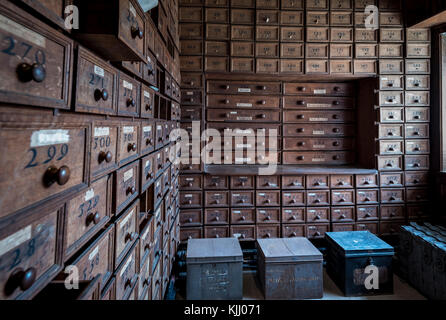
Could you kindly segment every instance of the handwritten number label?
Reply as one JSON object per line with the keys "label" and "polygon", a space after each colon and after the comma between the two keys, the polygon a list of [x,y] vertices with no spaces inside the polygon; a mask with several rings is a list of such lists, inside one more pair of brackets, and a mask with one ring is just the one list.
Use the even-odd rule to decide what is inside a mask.
{"label": "handwritten number label", "polygon": [[90,79],[89,84],[96,87],[96,86],[100,86],[101,88],[105,88],[106,86],[106,80],[102,77],[94,73],[90,73]]}
{"label": "handwritten number label", "polygon": [[127,133],[129,134],[124,134],[124,142],[129,142],[133,141],[133,133]]}
{"label": "handwritten number label", "polygon": [[99,202],[100,196],[98,195],[93,198],[83,203],[79,206],[79,212],[78,218],[80,218],[85,214],[96,208]]}
{"label": "handwritten number label", "polygon": [[106,136],[108,137],[98,137],[94,139],[94,144],[95,142],[94,149],[95,151],[98,147],[102,148],[106,147],[108,148],[111,144],[111,140],[110,136]]}
{"label": "handwritten number label", "polygon": [[[67,144],[63,144],[58,151],[56,146],[49,146],[46,151],[47,157],[48,158],[41,163],[42,164],[47,164],[50,162],[58,155],[57,159],[55,160],[60,161],[65,158],[69,151],[69,147]],[[39,165],[39,163],[36,159],[38,154],[39,149],[35,148],[32,148],[27,151],[31,153],[31,159],[25,167],[25,169],[35,167]]]}
{"label": "handwritten number label", "polygon": [[[22,41],[20,42],[10,36],[4,36],[3,42],[6,46],[1,52],[10,56],[21,57],[21,60],[27,58],[30,53],[34,48],[33,46],[26,42]],[[34,56],[31,60],[34,58],[34,62],[43,66],[46,62],[46,56],[44,52],[40,49],[36,49]]]}

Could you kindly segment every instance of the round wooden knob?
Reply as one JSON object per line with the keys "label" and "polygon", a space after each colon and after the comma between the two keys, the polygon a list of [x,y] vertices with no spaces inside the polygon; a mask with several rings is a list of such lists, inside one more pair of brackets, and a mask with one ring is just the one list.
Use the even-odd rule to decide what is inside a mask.
{"label": "round wooden knob", "polygon": [[227,98],[224,102],[225,104],[229,104],[230,102]]}
{"label": "round wooden knob", "polygon": [[338,119],[340,118],[339,115],[335,114],[332,116],[332,118],[337,120]]}
{"label": "round wooden knob", "polygon": [[290,219],[291,220],[297,220],[297,218],[294,214]]}
{"label": "round wooden knob", "polygon": [[296,232],[292,232],[290,235],[290,237],[296,237],[297,236]]}
{"label": "round wooden knob", "polygon": [[136,152],[137,148],[137,147],[136,143],[132,143],[134,144],[129,144],[128,146],[128,150],[131,151],[132,151]]}
{"label": "round wooden knob", "polygon": [[306,87],[298,87],[297,90],[300,91],[306,91]]}
{"label": "round wooden knob", "polygon": [[305,142],[301,141],[302,142],[298,142],[297,145],[300,146],[304,146],[307,144]]}
{"label": "round wooden knob", "polygon": [[148,173],[146,177],[148,181],[149,180],[153,178],[153,173],[151,172],[149,173]]}
{"label": "round wooden knob", "polygon": [[95,96],[96,100],[98,100],[102,99],[103,101],[107,101],[109,96],[109,94],[107,90],[105,89],[96,89],[95,92]]}
{"label": "round wooden knob", "polygon": [[305,131],[304,128],[299,128],[298,127],[297,132],[302,133]]}
{"label": "round wooden knob", "polygon": [[270,199],[267,199],[263,202],[267,204],[271,203],[271,200]]}
{"label": "round wooden knob", "polygon": [[270,17],[266,17],[268,16],[264,17],[264,21],[267,23],[271,22],[270,21]]}
{"label": "round wooden knob", "polygon": [[37,82],[39,83],[44,81],[46,77],[46,71],[44,67],[42,65],[35,63],[31,65],[26,63],[22,63],[18,65],[17,69],[17,73],[20,81],[23,82],[28,82],[32,81]]}
{"label": "round wooden knob", "polygon": [[149,243],[145,245],[144,250],[145,251],[147,252],[148,250],[149,252],[152,246],[151,243]]}
{"label": "round wooden knob", "polygon": [[393,184],[392,185],[396,183],[392,180],[391,181],[390,179],[389,184]]}
{"label": "round wooden knob", "polygon": [[340,158],[340,157],[336,155],[331,158],[334,160],[339,160]]}
{"label": "round wooden knob", "polygon": [[99,212],[95,212],[97,213],[90,213],[87,217],[87,226],[91,223],[93,222],[95,226],[96,225],[100,222],[101,218]]}
{"label": "round wooden knob", "polygon": [[243,215],[240,219],[240,220],[245,221],[246,219],[245,215],[244,217]]}
{"label": "round wooden knob", "polygon": [[418,184],[420,181],[418,179],[414,179],[413,182],[414,184]]}
{"label": "round wooden knob", "polygon": [[261,114],[257,116],[259,117],[258,118],[266,119],[264,118],[266,118],[266,114]]}
{"label": "round wooden knob", "polygon": [[[320,220],[321,219],[320,215],[316,215],[315,218],[315,220]],[[316,201],[315,200],[315,202],[316,202]]]}
{"label": "round wooden knob", "polygon": [[320,199],[316,199],[315,198],[314,203],[320,203],[321,202]]}
{"label": "round wooden knob", "polygon": [[133,38],[139,37],[137,38],[142,39],[143,39],[144,36],[144,32],[138,27],[140,26],[132,26],[131,29],[131,33]]}
{"label": "round wooden knob", "polygon": [[340,131],[340,129],[338,128],[334,128],[333,131],[335,133],[339,133]]}
{"label": "round wooden knob", "polygon": [[110,163],[112,161],[113,157],[112,153],[110,151],[104,152],[106,151],[101,151],[99,155],[99,162],[102,163],[103,161],[107,161],[105,162]]}
{"label": "round wooden knob", "polygon": [[298,156],[297,159],[298,160],[302,161],[303,160],[306,158],[303,156]]}
{"label": "round wooden knob", "polygon": [[298,102],[297,100],[297,105],[305,105],[305,101],[299,100]]}
{"label": "round wooden knob", "polygon": [[150,76],[154,74],[154,73],[152,68],[149,68],[148,71],[148,75]]}
{"label": "round wooden knob", "polygon": [[222,85],[223,89],[228,90],[230,89],[230,86],[228,85],[223,85],[223,87]]}
{"label": "round wooden knob", "polygon": [[337,92],[339,92],[341,88],[336,86],[335,88],[334,86],[334,91]]}
{"label": "round wooden knob", "polygon": [[152,111],[153,108],[152,105],[148,104],[146,104],[146,111]]}
{"label": "round wooden knob", "polygon": [[136,102],[133,98],[129,98],[127,101],[127,107],[132,107],[136,106]]}
{"label": "round wooden knob", "polygon": [[265,236],[266,238],[270,238],[271,236],[271,234],[270,233],[266,233]]}
{"label": "round wooden knob", "polygon": [[137,191],[136,190],[135,186],[130,186],[132,187],[128,187],[127,192],[128,193],[133,194]]}
{"label": "round wooden knob", "polygon": [[339,105],[340,103],[340,102],[336,100],[337,101],[333,101],[333,105]]}
{"label": "round wooden knob", "polygon": [[299,114],[298,116],[297,114],[297,119],[305,119],[305,116],[301,114]]}
{"label": "round wooden knob", "polygon": [[66,184],[69,180],[70,176],[70,170],[67,166],[63,166],[58,169],[58,168],[51,166],[53,167],[49,167],[45,173],[44,178],[45,184],[48,186],[52,185],[55,182],[62,186]]}
{"label": "round wooden knob", "polygon": [[7,294],[12,294],[15,289],[19,288],[23,291],[29,290],[34,283],[36,279],[37,272],[35,268],[31,267],[25,271],[21,268],[16,268],[10,276],[5,286],[5,290]]}

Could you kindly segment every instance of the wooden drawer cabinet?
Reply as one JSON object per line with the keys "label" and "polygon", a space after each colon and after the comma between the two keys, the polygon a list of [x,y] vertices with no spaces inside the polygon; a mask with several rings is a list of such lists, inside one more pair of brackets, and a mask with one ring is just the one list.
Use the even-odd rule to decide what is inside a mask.
{"label": "wooden drawer cabinet", "polygon": [[281,238],[281,229],[280,224],[272,224],[270,225],[257,225],[256,229],[256,235],[258,239]]}
{"label": "wooden drawer cabinet", "polygon": [[377,220],[379,219],[379,210],[378,206],[358,206],[356,207],[357,221]]}
{"label": "wooden drawer cabinet", "polygon": [[0,293],[0,299],[32,299],[36,292],[45,286],[62,268],[62,258],[59,251],[57,251],[57,242],[61,235],[61,231],[59,226],[62,226],[62,209],[56,209],[43,209],[36,211],[33,215],[29,215],[30,219],[20,219],[17,223],[13,223],[4,220],[0,226],[0,241],[1,245],[0,258],[0,268],[2,271],[0,274],[0,285],[2,289]]}
{"label": "wooden drawer cabinet", "polygon": [[230,194],[231,202],[231,206],[234,207],[251,207],[255,205],[255,196],[253,191],[231,191]]}
{"label": "wooden drawer cabinet", "polygon": [[4,67],[0,72],[0,101],[8,103],[32,105],[33,106],[69,109],[70,105],[71,90],[73,42],[61,34],[41,23],[11,3],[5,2],[0,5],[0,16],[1,22],[0,35],[4,43],[0,61]]}
{"label": "wooden drawer cabinet", "polygon": [[355,207],[337,207],[331,209],[331,221],[334,222],[341,222],[339,223],[346,222],[351,222],[355,221]]}
{"label": "wooden drawer cabinet", "polygon": [[288,192],[288,191],[282,193],[282,206],[287,207],[292,206],[290,207],[299,206],[305,206],[305,192],[303,191],[298,191]]}
{"label": "wooden drawer cabinet", "polygon": [[122,214],[115,222],[115,250],[114,254],[115,268],[117,268],[129,251],[129,250],[133,245],[138,236],[137,229],[137,222],[139,206],[139,202],[137,201],[125,211]]}
{"label": "wooden drawer cabinet", "polygon": [[282,223],[304,223],[306,219],[305,218],[305,208],[282,208]]}
{"label": "wooden drawer cabinet", "polygon": [[103,227],[110,217],[111,201],[112,188],[111,179],[108,175],[96,181],[95,180],[87,190],[80,193],[66,203],[66,217],[67,225],[65,241],[65,248],[64,257],[68,258],[72,255],[84,244],[99,230]]}
{"label": "wooden drawer cabinet", "polygon": [[251,241],[256,239],[256,229],[255,225],[242,225],[238,226],[231,226],[230,231],[230,236],[238,239],[241,241]]}
{"label": "wooden drawer cabinet", "polygon": [[138,279],[137,255],[136,253],[137,245],[135,244],[129,253],[120,266],[116,270],[115,274],[116,280],[116,300],[127,300],[131,296],[135,286],[137,285]]}
{"label": "wooden drawer cabinet", "polygon": [[127,163],[137,158],[138,154],[138,148],[140,144],[139,135],[139,124],[135,124],[131,122],[122,122],[119,128],[118,134],[119,138],[118,143],[118,153],[117,158],[119,165]]}
{"label": "wooden drawer cabinet", "polygon": [[307,208],[306,211],[306,219],[307,223],[325,223],[330,221],[330,208],[326,207],[328,208]]}
{"label": "wooden drawer cabinet", "polygon": [[121,168],[115,172],[115,188],[114,209],[113,213],[117,214],[123,209],[134,199],[138,196],[139,192],[138,185],[139,187],[139,161],[136,161],[126,166]]}
{"label": "wooden drawer cabinet", "polygon": [[282,225],[282,237],[284,238],[301,237],[305,237],[306,235],[306,230],[305,225],[298,225],[289,224],[285,225]]}

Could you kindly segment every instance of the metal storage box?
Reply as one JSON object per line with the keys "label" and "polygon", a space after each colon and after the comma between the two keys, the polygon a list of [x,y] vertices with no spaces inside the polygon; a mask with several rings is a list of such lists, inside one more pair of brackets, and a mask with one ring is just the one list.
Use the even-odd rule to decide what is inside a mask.
{"label": "metal storage box", "polygon": [[[327,273],[343,292],[347,296],[356,296],[382,294],[393,294],[393,281],[392,260],[394,253],[394,248],[368,231],[349,231],[347,232],[330,232],[326,233],[327,247]],[[374,277],[378,274],[378,278]]]}
{"label": "metal storage box", "polygon": [[239,241],[235,238],[222,238],[218,239],[192,239],[188,240],[186,261],[187,265],[187,300],[241,300],[243,297],[243,256]]}
{"label": "metal storage box", "polygon": [[258,272],[265,299],[313,299],[322,298],[323,294],[323,256],[319,250],[314,247],[308,239],[300,237],[295,238],[279,239],[261,239],[257,240],[258,257]]}

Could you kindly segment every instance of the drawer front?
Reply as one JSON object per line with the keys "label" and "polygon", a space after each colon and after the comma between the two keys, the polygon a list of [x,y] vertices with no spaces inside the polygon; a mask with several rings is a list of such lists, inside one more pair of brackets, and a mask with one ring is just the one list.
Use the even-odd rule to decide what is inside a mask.
{"label": "drawer front", "polygon": [[405,175],[405,185],[409,187],[418,186],[428,185],[430,180],[428,172],[406,172]]}
{"label": "drawer front", "polygon": [[284,164],[313,164],[317,163],[330,164],[350,164],[354,163],[355,157],[354,152],[331,151],[323,152],[288,152],[283,152]]}
{"label": "drawer front", "polygon": [[408,43],[407,45],[406,54],[407,58],[430,58],[431,54],[431,47],[429,43],[421,44],[423,43]]}
{"label": "drawer front", "polygon": [[278,9],[279,7],[279,0],[256,0],[256,8],[271,9]]}
{"label": "drawer front", "polygon": [[92,135],[90,155],[90,168],[91,176],[94,177],[107,173],[117,167],[117,160],[118,126],[111,126],[104,123],[94,123],[92,131]]}
{"label": "drawer front", "polygon": [[118,115],[138,117],[140,111],[139,107],[140,103],[140,85],[134,80],[120,73],[118,79],[118,92],[117,90]]}
{"label": "drawer front", "polygon": [[254,25],[255,21],[255,15],[254,10],[248,9],[232,9],[231,12],[231,23],[234,24],[243,24]]}
{"label": "drawer front", "polygon": [[303,111],[284,111],[284,122],[291,123],[301,123],[324,122],[335,122],[346,123],[353,122],[355,118],[353,112],[347,111]]}
{"label": "drawer front", "polygon": [[376,174],[371,174],[367,175],[356,175],[356,187],[359,188],[374,188],[378,187],[378,179]]}
{"label": "drawer front", "polygon": [[429,140],[406,140],[405,143],[405,148],[406,154],[429,154],[430,152],[430,147]]}
{"label": "drawer front", "polygon": [[231,40],[249,40],[253,41],[255,38],[255,31],[254,27],[248,26],[231,26]]}
{"label": "drawer front", "polygon": [[[310,206],[323,206],[330,205],[330,195],[329,191],[310,191],[312,192],[307,192],[307,205]],[[307,221],[308,219],[308,209],[307,211]]]}
{"label": "drawer front", "polygon": [[406,59],[406,74],[429,74],[430,72],[430,60],[428,59]]}
{"label": "drawer front", "polygon": [[303,223],[306,221],[305,214],[305,208],[282,208],[282,223]]}
{"label": "drawer front", "polygon": [[200,56],[181,56],[180,59],[180,67],[182,71],[196,71],[198,72],[203,70],[203,58]]}
{"label": "drawer front", "polygon": [[379,210],[378,206],[358,206],[356,207],[357,221],[377,220],[379,219]]}
{"label": "drawer front", "polygon": [[427,124],[412,124],[410,125],[406,124],[405,127],[405,135],[406,139],[419,138],[428,138],[429,136],[429,125]]}
{"label": "drawer front", "polygon": [[330,227],[329,224],[321,224],[317,225],[306,225],[306,234],[307,238],[312,239],[320,239],[325,237],[325,233],[328,232],[329,232]]}
{"label": "drawer front", "polygon": [[407,107],[406,106],[405,111],[406,122],[430,122],[430,108],[426,107]]}
{"label": "drawer front", "polygon": [[353,25],[353,12],[347,12],[349,11],[341,12],[342,11],[337,12],[335,11],[330,13],[330,25],[335,26],[349,26]]}
{"label": "drawer front", "polygon": [[280,176],[258,176],[257,179],[256,186],[257,184],[257,189],[279,189],[280,187]]}
{"label": "drawer front", "polygon": [[369,222],[371,223],[366,223],[356,224],[355,229],[355,231],[368,231],[372,233],[377,235],[378,233],[379,223],[377,222]]}
{"label": "drawer front", "polygon": [[366,189],[356,190],[356,204],[361,205],[378,204],[379,198],[379,191],[376,189],[369,189],[371,190]]}
{"label": "drawer front", "polygon": [[275,10],[257,10],[256,13],[256,25],[278,25],[279,21],[279,12]]}
{"label": "drawer front", "polygon": [[306,25],[311,26],[328,26],[329,22],[329,13],[325,11],[307,11],[306,14]]}
{"label": "drawer front", "polygon": [[286,207],[290,206],[294,207],[295,206],[304,206],[305,204],[305,193],[304,191],[301,191],[297,192],[286,192],[282,193],[282,206]]}
{"label": "drawer front", "polygon": [[202,120],[202,108],[200,107],[192,107],[186,106],[188,107],[182,107],[181,112],[181,120],[184,121],[198,121]]}
{"label": "drawer front", "polygon": [[379,17],[380,25],[384,27],[389,26],[402,26],[403,24],[403,18],[401,13],[399,12],[380,12]]}
{"label": "drawer front", "polygon": [[355,42],[361,43],[365,42],[366,43],[370,42],[373,43],[377,42],[378,36],[377,31],[373,30],[369,30],[365,28],[360,28],[356,27],[355,30]]}
{"label": "drawer front", "polygon": [[200,192],[180,192],[180,205],[182,208],[197,207],[201,207],[202,203],[202,193]]}
{"label": "drawer front", "polygon": [[134,247],[121,265],[116,271],[116,300],[124,300],[125,297],[130,295],[133,288],[137,283],[138,278],[137,271],[137,264],[136,247]]}
{"label": "drawer front", "polygon": [[253,191],[231,191],[230,195],[231,197],[231,206],[235,207],[239,207],[254,206],[255,200],[255,196]]}
{"label": "drawer front", "polygon": [[335,207],[337,208],[332,208],[331,213],[331,221],[334,222],[348,222],[355,221],[355,207]]}
{"label": "drawer front", "polygon": [[66,38],[11,4],[3,3],[0,9],[0,17],[1,21],[0,34],[4,44],[0,62],[5,66],[0,72],[0,98],[2,102],[69,109],[70,99],[72,47],[73,42]]}
{"label": "drawer front", "polygon": [[331,136],[335,137],[340,136],[354,136],[354,125],[332,124],[320,124],[317,123],[313,124],[284,124],[284,136]]}
{"label": "drawer front", "polygon": [[181,39],[199,39],[203,37],[203,25],[200,23],[192,23],[184,24],[184,23],[179,25],[179,34]]}
{"label": "drawer front", "polygon": [[257,191],[256,194],[256,205],[259,206],[280,206],[280,191]]}
{"label": "drawer front", "polygon": [[429,170],[430,165],[429,164],[429,156],[427,155],[406,155],[404,160],[405,164],[405,170]]}
{"label": "drawer front", "polygon": [[279,68],[280,68],[278,59],[256,59],[256,72],[259,73],[272,73],[274,74],[279,72]]}
{"label": "drawer front", "polygon": [[212,226],[213,227],[209,226],[204,228],[204,234],[205,238],[225,238],[229,237],[229,227],[227,226],[220,226],[216,227]]}
{"label": "drawer front", "polygon": [[282,226],[282,237],[285,238],[301,237],[305,237],[306,235],[306,230],[305,225],[298,225],[288,224]]}
{"label": "drawer front", "polygon": [[328,42],[330,38],[330,29],[326,27],[307,27],[306,30],[306,38],[307,42]]}
{"label": "drawer front", "polygon": [[254,59],[248,58],[232,58],[231,61],[231,72],[255,73]]}
{"label": "drawer front", "polygon": [[281,3],[281,8],[284,9],[304,9],[304,0],[282,0]]}
{"label": "drawer front", "polygon": [[202,189],[202,176],[200,175],[181,175],[179,178],[180,189],[183,190],[198,190]]}
{"label": "drawer front", "polygon": [[183,242],[187,242],[187,240],[192,239],[199,239],[203,237],[203,231],[201,227],[197,227],[199,228],[181,228],[180,231],[180,241]]}
{"label": "drawer front", "polygon": [[378,72],[378,68],[376,60],[363,60],[355,59],[353,62],[354,74],[375,74]]}
{"label": "drawer front", "polygon": [[[256,217],[257,224],[259,224],[280,223],[280,221],[281,213],[280,208],[269,208],[271,209],[261,208],[263,209],[257,209],[256,212],[257,219]],[[280,201],[280,195],[278,198],[279,198]]]}
{"label": "drawer front", "polygon": [[379,104],[383,106],[399,106],[404,104],[404,96],[402,91],[383,91],[379,93]]}
{"label": "drawer front", "polygon": [[231,189],[254,189],[254,177],[252,176],[232,176],[230,177],[231,181],[231,185],[230,183]]}
{"label": "drawer front", "polygon": [[329,45],[327,44],[319,44],[310,43],[306,44],[306,50],[305,50],[307,59],[308,58],[328,58],[329,52]]}
{"label": "drawer front", "polygon": [[143,155],[148,153],[154,150],[155,144],[155,124],[152,122],[145,121],[141,123],[140,130],[140,150],[141,150],[140,154]]}
{"label": "drawer front", "polygon": [[353,68],[352,61],[350,60],[331,60],[330,63],[330,73],[333,74],[353,74]]}
{"label": "drawer front", "polygon": [[388,138],[389,139],[402,139],[404,135],[403,129],[403,125],[379,124],[378,127],[378,134],[380,139],[384,139]]}
{"label": "drawer front", "polygon": [[304,28],[300,27],[281,27],[280,30],[280,41],[283,42],[303,42],[304,40]]}
{"label": "drawer front", "polygon": [[350,231],[354,231],[355,225],[354,223],[333,223],[331,227],[331,231],[334,232],[341,232]]}
{"label": "drawer front", "polygon": [[305,181],[304,176],[282,176],[282,189],[304,189],[305,185]]}
{"label": "drawer front", "polygon": [[412,202],[429,201],[430,199],[429,193],[429,189],[408,188],[407,188],[406,191],[407,196],[407,200],[408,202]]}
{"label": "drawer front", "polygon": [[249,121],[272,122],[276,122],[280,121],[280,114],[275,111],[252,111],[250,110],[232,111],[224,109],[214,109],[212,110],[208,110],[207,121]]}
{"label": "drawer front", "polygon": [[404,108],[402,107],[381,107],[380,109],[379,107],[378,117],[378,121],[381,123],[400,123],[404,122]]}
{"label": "drawer front", "polygon": [[200,88],[204,86],[203,77],[201,73],[182,72],[181,75],[181,87],[184,88]]}
{"label": "drawer front", "polygon": [[330,44],[330,58],[352,58],[353,56],[353,45],[351,44],[337,44],[334,43]]}
{"label": "drawer front", "polygon": [[402,58],[403,56],[403,45],[401,44],[380,44],[379,49],[379,57],[382,58]]}
{"label": "drawer front", "polygon": [[115,193],[116,195],[114,207],[114,213],[118,213],[130,203],[134,199],[138,196],[139,192],[139,161],[134,162],[116,171],[115,176]]}
{"label": "drawer front", "polygon": [[76,85],[75,102],[75,107],[76,111],[90,112],[108,114],[115,114],[117,74],[115,69],[82,47],[78,47],[77,64]]}
{"label": "drawer front", "polygon": [[229,215],[229,210],[230,209],[227,208],[223,209],[206,209],[204,212],[204,222],[206,225],[221,224],[229,224],[230,214]]}
{"label": "drawer front", "polygon": [[[27,124],[12,122],[0,122],[0,140],[3,142],[0,147],[3,155],[0,160],[1,167],[9,169],[0,172],[0,190],[21,190],[21,195],[14,196],[7,192],[3,192],[0,196],[0,202],[2,206],[0,217],[4,216],[37,202],[76,187],[87,184],[86,171],[86,156],[88,144],[87,138],[89,134],[87,124],[69,124],[70,120],[64,120],[64,124],[54,125],[45,123],[44,118],[20,119]],[[33,123],[26,123],[32,119]]]}
{"label": "drawer front", "polygon": [[216,24],[207,24],[206,29],[206,39],[209,40],[229,40],[230,32],[229,26],[228,25]]}
{"label": "drawer front", "polygon": [[140,145],[139,136],[139,126],[132,123],[122,123],[119,129],[118,155],[118,163],[121,165],[130,161],[137,158],[138,154],[138,146]]}
{"label": "drawer front", "polygon": [[205,175],[204,178],[204,188],[207,189],[228,189],[228,177],[224,176],[215,176]]}
{"label": "drawer front", "polygon": [[304,70],[304,61],[301,59],[281,59],[280,62],[280,73],[282,74],[286,74],[290,73],[291,74],[303,74]]}
{"label": "drawer front", "polygon": [[143,267],[144,264],[149,264],[149,270],[147,270],[147,276],[151,275],[151,273],[154,261],[150,258],[152,257],[151,252],[154,248],[154,244],[155,238],[154,240],[155,224],[155,218],[151,218],[149,221],[141,231],[140,237],[139,248],[138,247],[139,253],[139,268]]}
{"label": "drawer front", "polygon": [[181,93],[181,102],[183,106],[186,105],[201,105],[203,102],[203,93],[202,91],[194,90],[182,90]]}
{"label": "drawer front", "polygon": [[357,43],[356,45],[355,43],[356,53],[356,58],[377,58],[379,53],[378,50],[378,45],[376,44],[372,44],[364,43],[366,44]]}
{"label": "drawer front", "polygon": [[[205,0],[205,4],[206,6],[219,7],[227,7],[229,4],[229,0]],[[200,2],[202,2],[201,0]]]}
{"label": "drawer front", "polygon": [[[235,110],[239,109],[248,109],[246,110],[263,108],[270,109],[278,109],[280,106],[280,102],[279,97],[244,95],[246,96],[236,95],[207,95],[207,106],[211,108],[226,108]],[[238,88],[242,91],[246,88]],[[245,90],[248,91],[249,87]],[[209,112],[213,110],[208,110]]]}
{"label": "drawer front", "polygon": [[231,224],[254,224],[256,220],[256,214],[255,209],[251,208],[245,209],[238,208],[236,209],[231,209]]}
{"label": "drawer front", "polygon": [[[32,221],[28,221],[25,225],[24,220],[19,223],[2,229],[0,236],[1,249],[0,262],[0,267],[2,271],[0,274],[0,284],[2,288],[0,295],[0,300],[21,298],[30,299],[35,291],[50,281],[50,279],[44,279],[53,277],[62,269],[61,262],[61,258],[56,250],[56,243],[59,235],[58,224],[60,219],[58,210],[44,214],[36,213],[39,217],[35,215]],[[25,283],[26,285],[19,286],[21,283]]]}
{"label": "drawer front", "polygon": [[313,9],[328,10],[329,8],[328,3],[330,2],[326,0],[307,0],[306,3],[306,9]]}
{"label": "drawer front", "polygon": [[205,206],[208,207],[225,207],[229,206],[229,192],[221,191],[216,192],[210,191],[206,191],[205,194]]}
{"label": "drawer front", "polygon": [[333,10],[351,10],[353,9],[352,0],[331,0],[330,3],[330,9]]}
{"label": "drawer front", "polygon": [[[231,82],[229,83],[225,81],[208,81],[207,91],[210,93],[231,94],[238,94],[238,96],[232,98],[236,99],[240,99],[242,94],[248,94],[248,99],[253,95],[276,94],[281,94],[281,87],[280,83],[275,83],[265,82],[259,83]],[[210,105],[209,101],[213,101],[212,105],[218,101],[221,103],[214,105],[217,107],[221,107],[226,104],[225,101],[225,96],[220,96],[208,95],[208,105]],[[268,99],[268,97],[262,97],[258,99],[262,102],[265,98]],[[278,100],[276,104],[279,104]],[[259,108],[262,104],[259,104]]]}
{"label": "drawer front", "polygon": [[405,210],[404,206],[394,206],[385,205],[381,206],[381,220],[400,219],[405,219]]}
{"label": "drawer front", "polygon": [[278,58],[279,56],[279,43],[256,43],[255,52],[256,57],[274,58]]}
{"label": "drawer front", "polygon": [[306,176],[306,188],[309,189],[328,189],[329,187],[329,176],[323,175],[310,175]]}
{"label": "drawer front", "polygon": [[128,251],[138,237],[137,228],[137,219],[139,207],[138,201],[128,209],[116,220],[115,225],[116,234],[115,247],[115,265],[116,267],[122,262]]}
{"label": "drawer front", "polygon": [[378,169],[382,171],[402,170],[402,156],[378,156],[377,159],[378,165]]}
{"label": "drawer front", "polygon": [[404,152],[404,145],[403,140],[381,140],[379,143],[379,154],[382,155],[388,155],[403,154]]}
{"label": "drawer front", "polygon": [[258,239],[262,239],[279,238],[281,237],[281,233],[280,235],[281,229],[280,224],[274,225],[276,224],[271,224],[273,225],[257,225],[256,229],[257,237]]}
{"label": "drawer front", "polygon": [[157,78],[156,65],[155,58],[149,54],[148,54],[147,58],[148,62],[146,65],[143,65],[143,78],[152,85],[156,85],[157,83]]}
{"label": "drawer front", "polygon": [[404,29],[402,28],[381,28],[380,31],[380,41],[383,42],[393,42],[391,43],[400,42],[404,42]]}
{"label": "drawer front", "polygon": [[330,29],[330,40],[333,42],[353,42],[354,32],[353,33],[353,28],[347,28],[333,27],[331,28]]}
{"label": "drawer front", "polygon": [[[301,109],[305,108],[310,109],[314,108],[321,109],[351,109],[355,108],[355,103],[352,98],[334,97],[314,97],[301,96],[297,97],[284,97],[283,99],[284,109]],[[304,91],[307,89],[297,89]]]}
{"label": "drawer front", "polygon": [[334,189],[345,188],[353,188],[354,183],[354,179],[352,175],[331,175],[330,178],[330,188],[336,188]]}
{"label": "drawer front", "polygon": [[[381,74],[403,74],[404,70],[403,60],[393,60],[387,59],[389,60],[380,60],[379,63],[379,70]],[[407,67],[406,70],[407,72]]]}
{"label": "drawer front", "polygon": [[141,95],[140,99],[141,103],[141,117],[144,118],[154,118],[155,108],[156,108],[155,99],[155,95],[154,91],[150,88],[142,84],[141,89]]}
{"label": "drawer front", "polygon": [[197,40],[185,40],[181,41],[181,54],[184,55],[202,55],[203,53],[203,41]]}
{"label": "drawer front", "polygon": [[226,72],[228,69],[228,58],[222,57],[206,57],[205,62],[205,71],[210,72]]}
{"label": "drawer front", "polygon": [[203,221],[203,217],[202,210],[200,209],[192,209],[186,210],[182,209],[180,212],[180,223],[181,227],[200,226],[202,225]]}
{"label": "drawer front", "polygon": [[429,210],[430,212],[430,208],[424,204],[422,206],[412,205],[408,205],[407,208],[407,216],[409,220],[414,219],[425,219],[429,217],[430,215]]}
{"label": "drawer front", "polygon": [[[354,88],[351,84],[339,83],[285,83],[285,94],[296,95],[303,95],[328,96],[354,96]],[[330,98],[334,101],[340,98]]]}
{"label": "drawer front", "polygon": [[404,83],[403,76],[393,75],[389,75],[387,76],[381,76],[380,79],[380,90],[385,90],[404,89]]}
{"label": "drawer front", "polygon": [[281,43],[280,46],[280,57],[283,58],[303,58],[304,56],[304,45],[302,44]]}
{"label": "drawer front", "polygon": [[330,208],[307,208],[306,211],[306,218],[307,223],[325,223],[330,221]]}
{"label": "drawer front", "polygon": [[429,91],[407,91],[405,95],[406,102],[406,106],[429,106],[430,104],[430,96]]}
{"label": "drawer front", "polygon": [[[304,17],[303,11],[280,11],[280,24],[283,25],[288,25],[299,26],[303,25]],[[282,5],[283,7],[283,2]]]}
{"label": "drawer front", "polygon": [[427,29],[418,29],[408,28],[406,29],[407,37],[407,41],[410,42],[430,42],[431,40],[430,29],[426,28]]}
{"label": "drawer front", "polygon": [[245,225],[241,226],[231,226],[230,231],[230,236],[238,239],[241,241],[251,241],[256,239],[256,229],[255,225]]}
{"label": "drawer front", "polygon": [[205,15],[205,20],[206,22],[215,23],[228,23],[229,21],[229,11],[228,9],[216,8],[206,8]]}
{"label": "drawer front", "polygon": [[111,186],[111,179],[107,176],[92,183],[87,190],[80,193],[68,202],[66,208],[67,230],[66,229],[65,256],[67,258],[71,255],[83,244],[108,221],[110,216]]}
{"label": "drawer front", "polygon": [[231,56],[248,57],[253,57],[255,51],[254,42],[241,42],[231,41]]}
{"label": "drawer front", "polygon": [[406,90],[429,90],[430,88],[430,76],[428,75],[412,75],[410,76],[406,76],[405,79],[406,86]]}
{"label": "drawer front", "polygon": [[405,198],[404,197],[404,189],[402,188],[400,189],[381,189],[381,203],[403,203]]}

